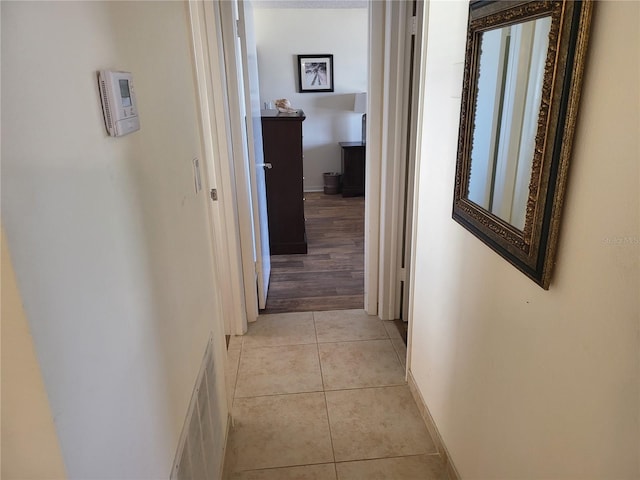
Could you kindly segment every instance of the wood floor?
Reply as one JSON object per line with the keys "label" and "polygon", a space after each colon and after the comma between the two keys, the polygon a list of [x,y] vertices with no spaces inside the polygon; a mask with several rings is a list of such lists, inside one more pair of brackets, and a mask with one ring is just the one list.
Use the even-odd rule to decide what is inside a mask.
{"label": "wood floor", "polygon": [[271,276],[266,308],[260,313],[273,313],[333,310],[364,308],[364,197],[354,197],[344,198],[340,195],[326,195],[321,192],[305,193],[305,210],[308,251],[307,255],[275,255],[271,257]]}

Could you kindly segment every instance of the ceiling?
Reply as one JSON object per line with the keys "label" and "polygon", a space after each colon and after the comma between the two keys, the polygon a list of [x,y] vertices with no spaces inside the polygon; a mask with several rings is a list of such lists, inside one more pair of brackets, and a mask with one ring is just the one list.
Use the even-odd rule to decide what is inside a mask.
{"label": "ceiling", "polygon": [[346,8],[368,8],[368,0],[252,0],[253,8],[279,8],[302,9],[312,9],[325,8],[329,9]]}

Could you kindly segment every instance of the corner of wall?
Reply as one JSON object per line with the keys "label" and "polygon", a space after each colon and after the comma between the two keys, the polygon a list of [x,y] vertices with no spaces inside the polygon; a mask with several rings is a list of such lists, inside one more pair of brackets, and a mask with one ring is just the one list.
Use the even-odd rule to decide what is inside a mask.
{"label": "corner of wall", "polygon": [[28,478],[33,480],[66,478],[66,472],[50,406],[21,298],[3,229],[1,241],[1,316],[2,320],[1,335],[1,388],[2,394],[1,429],[2,458],[1,477],[9,479]]}
{"label": "corner of wall", "polygon": [[407,380],[410,391],[416,403],[428,431],[434,443],[438,453],[442,458],[448,475],[450,480],[460,480],[461,478],[454,464],[451,456],[445,444],[426,403],[414,379],[411,369],[408,369]]}

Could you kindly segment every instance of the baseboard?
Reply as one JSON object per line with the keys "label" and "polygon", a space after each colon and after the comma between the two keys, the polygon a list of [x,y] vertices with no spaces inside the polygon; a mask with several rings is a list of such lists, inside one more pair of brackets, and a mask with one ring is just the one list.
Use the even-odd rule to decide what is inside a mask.
{"label": "baseboard", "polygon": [[323,192],[324,190],[324,186],[318,186],[320,187],[314,186],[304,187],[304,193],[319,192]]}
{"label": "baseboard", "polygon": [[421,393],[417,387],[415,380],[413,377],[411,370],[408,370],[408,385],[412,395],[417,405],[438,452],[444,461],[447,471],[450,480],[462,480],[457,470],[445,445]]}

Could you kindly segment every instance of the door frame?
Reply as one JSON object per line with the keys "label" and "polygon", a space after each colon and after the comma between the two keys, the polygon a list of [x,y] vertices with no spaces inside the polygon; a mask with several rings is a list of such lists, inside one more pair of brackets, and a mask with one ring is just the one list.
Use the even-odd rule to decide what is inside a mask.
{"label": "door frame", "polygon": [[220,23],[220,16],[213,2],[197,0],[186,3],[191,35],[203,155],[204,182],[208,197],[215,188],[218,200],[208,202],[211,221],[213,243],[212,248],[216,261],[218,278],[227,280],[218,284],[224,317],[225,333],[240,335],[247,331],[247,320],[254,308],[257,317],[258,308],[251,303],[252,297],[246,294],[243,265],[243,251],[246,240],[246,226],[241,220],[239,212],[246,205],[242,189],[237,189],[235,185],[238,180],[235,173],[233,140],[231,134],[226,83],[227,77],[221,57],[222,39],[221,28],[210,29]]}
{"label": "door frame", "polygon": [[[396,161],[398,149],[397,133],[407,128],[407,117],[402,115],[401,105],[407,81],[404,68],[392,68],[396,59],[405,57],[405,42],[401,41],[411,28],[406,19],[406,2],[371,2],[369,6],[369,82],[367,136],[365,219],[365,277],[364,310],[371,315],[378,315],[382,320],[395,319],[400,300],[396,292],[397,268],[402,242],[397,234],[403,220],[404,201],[402,176]],[[251,200],[248,167],[242,157],[242,142],[237,139],[227,105],[232,101],[227,70],[232,67],[223,45],[229,28],[223,28],[218,7],[225,2],[190,0],[189,10],[204,8],[204,27],[192,34],[202,36],[209,47],[207,51],[194,51],[197,61],[209,67],[197,75],[197,83],[211,83],[214,107],[210,112],[211,133],[218,148],[217,154],[206,160],[210,171],[219,172],[218,182],[225,209],[236,213],[223,216],[220,226],[240,241],[236,245],[226,244],[231,259],[229,269],[242,278],[243,282],[231,282],[228,286],[231,298],[243,297],[244,313],[229,320],[227,333],[241,334],[247,331],[247,321],[254,321],[258,315],[254,260],[247,252],[255,255],[253,245]],[[419,95],[415,95],[412,102],[418,113]],[[423,23],[419,15],[417,22],[417,32],[422,31]],[[416,144],[420,144],[421,131],[417,130]],[[226,256],[223,244],[218,251],[219,255]],[[412,198],[418,192],[412,188]]]}
{"label": "door frame", "polygon": [[[412,251],[414,247],[412,243],[418,157],[417,146],[421,140],[421,98],[419,86],[423,52],[425,1],[418,0],[414,17],[413,2],[370,2],[369,18],[370,54],[369,59],[370,71],[369,84],[370,98],[368,119],[377,120],[369,121],[367,138],[374,140],[367,143],[367,176],[365,214],[365,311],[384,320],[400,319],[403,298],[410,305]],[[413,65],[410,50],[412,36],[415,42]],[[400,282],[404,283],[404,291],[399,288]],[[413,79],[409,68],[413,66]],[[416,133],[409,138],[409,131]]]}
{"label": "door frame", "polygon": [[[241,294],[245,300],[245,322],[235,319],[234,326],[228,333],[241,334],[247,332],[247,322],[257,321],[259,311],[257,287],[258,275],[256,264],[255,226],[254,209],[251,181],[251,170],[246,131],[242,128],[235,128],[234,125],[241,125],[244,121],[240,111],[230,105],[240,105],[244,97],[244,88],[241,77],[229,73],[241,70],[236,53],[239,41],[236,21],[231,21],[225,28],[223,19],[235,17],[234,4],[230,2],[205,2],[214,14],[208,17],[207,31],[220,38],[216,51],[210,51],[211,63],[219,63],[223,79],[222,86],[224,86],[222,93],[226,110],[224,125],[219,125],[224,132],[219,131],[218,135],[228,132],[232,148],[225,153],[230,164],[228,188],[232,190],[237,200],[237,225],[239,229],[240,262],[243,281]],[[237,284],[232,287],[237,290]]]}

